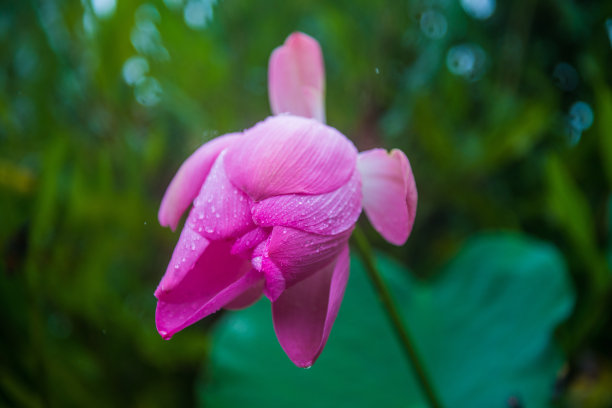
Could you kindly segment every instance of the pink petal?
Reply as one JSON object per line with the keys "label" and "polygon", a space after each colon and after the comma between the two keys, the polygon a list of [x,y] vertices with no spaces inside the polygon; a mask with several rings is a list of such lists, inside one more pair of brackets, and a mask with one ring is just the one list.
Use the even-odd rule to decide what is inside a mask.
{"label": "pink petal", "polygon": [[[262,274],[252,268],[249,262],[229,254],[231,243],[227,241],[213,241],[208,244],[195,263],[191,267],[179,268],[181,273],[174,273],[175,264],[171,263],[167,272],[155,293],[158,300],[156,312],[156,325],[161,336],[165,339],[170,339],[173,334],[207,316],[215,312],[263,280]],[[179,256],[186,253],[180,241],[175,252]],[[185,266],[190,263],[184,262]]]}
{"label": "pink petal", "polygon": [[318,195],[310,195],[294,194],[271,197],[259,202],[254,203],[251,210],[254,222],[260,226],[285,226],[323,235],[334,235],[345,231],[353,226],[357,220],[361,211],[361,203],[362,199],[360,174],[356,169],[348,182],[336,190],[331,192]]}
{"label": "pink petal", "polygon": [[362,180],[363,202],[364,210],[375,229],[389,242],[396,245],[403,245],[411,232],[417,208],[417,190],[412,171],[408,160],[402,151],[393,149],[389,155],[384,149],[373,149],[359,154],[357,166],[361,174]]}
{"label": "pink petal", "polygon": [[318,42],[310,36],[298,32],[290,35],[282,46],[275,49],[270,57],[268,81],[271,109],[274,114],[286,113],[315,119],[321,122],[325,122],[324,94],[325,82],[325,76],[322,52]]}
{"label": "pink petal", "polygon": [[262,259],[262,270],[266,276],[265,294],[273,301],[277,299],[284,290],[301,281],[327,266],[336,259],[348,241],[353,228],[336,235],[328,236],[309,233],[286,227],[274,227],[268,240]]}
{"label": "pink petal", "polygon": [[355,167],[357,152],[353,144],[344,136],[336,130],[314,120],[288,115],[269,117],[245,132],[245,137],[228,149],[225,159],[225,167],[232,183],[256,201],[262,200],[271,196],[286,194],[320,194],[330,192],[339,188],[349,180]]}
{"label": "pink petal", "polygon": [[272,304],[273,321],[277,337],[283,349],[294,364],[300,367],[310,367],[315,361],[323,350],[340,307],[349,275],[349,257],[348,245],[345,245],[336,262],[333,262],[318,272],[288,289]]}
{"label": "pink petal", "polygon": [[183,281],[188,272],[192,270],[199,259],[209,245],[209,241],[198,234],[186,226],[182,231],[166,271],[155,293],[159,293],[170,292]]}
{"label": "pink petal", "polygon": [[158,214],[159,223],[163,226],[169,226],[175,231],[182,214],[190,205],[198,193],[219,153],[236,141],[241,134],[235,133],[219,137],[203,145],[190,156],[181,166],[172,180],[165,193]]}
{"label": "pink petal", "polygon": [[208,239],[217,240],[237,237],[255,227],[252,221],[249,197],[235,187],[229,180],[226,174],[223,162],[227,152],[223,151],[219,155],[197,197],[194,202],[194,206],[186,222],[189,227]]}
{"label": "pink petal", "polygon": [[237,239],[233,245],[231,251],[232,254],[243,254],[250,258],[252,250],[260,244],[267,239],[271,232],[271,228],[265,228],[257,227],[246,233]]}
{"label": "pink petal", "polygon": [[246,308],[250,306],[259,300],[263,294],[264,283],[264,279],[259,275],[261,279],[257,280],[252,286],[247,289],[240,295],[225,305],[224,308],[230,310],[237,310]]}

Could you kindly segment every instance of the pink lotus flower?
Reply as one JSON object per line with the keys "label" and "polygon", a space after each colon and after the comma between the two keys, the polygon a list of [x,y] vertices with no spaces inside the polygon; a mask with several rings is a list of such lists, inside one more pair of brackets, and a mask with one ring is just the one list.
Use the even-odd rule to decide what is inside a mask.
{"label": "pink lotus flower", "polygon": [[294,33],[271,55],[269,70],[269,94],[274,115],[243,132],[225,135],[203,145],[184,162],[165,193],[159,212],[160,224],[175,229],[183,212],[193,203],[168,267],[155,293],[158,300],[156,315],[157,329],[164,339],[222,308],[237,309],[249,306],[264,293],[271,301],[274,326],[280,345],[297,366],[308,367],[317,359],[326,342],[340,306],[349,274],[348,239],[363,207],[374,227],[391,243],[402,246],[411,231],[416,209],[417,193],[409,162],[402,151],[377,149],[359,153],[348,139],[335,129],[324,124],[324,69],[321,51],[317,41],[304,34]]}

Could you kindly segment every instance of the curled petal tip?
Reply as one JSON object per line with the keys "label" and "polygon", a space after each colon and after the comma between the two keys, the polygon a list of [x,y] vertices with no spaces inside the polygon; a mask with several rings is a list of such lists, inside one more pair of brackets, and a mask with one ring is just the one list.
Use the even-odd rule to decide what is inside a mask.
{"label": "curled petal tip", "polygon": [[283,45],[274,50],[269,60],[269,95],[271,107],[274,114],[289,113],[314,119],[325,123],[324,100],[325,77],[322,52],[319,43],[313,38],[303,33],[297,32],[290,35]]}
{"label": "curled petal tip", "polygon": [[362,177],[363,207],[370,221],[376,230],[389,242],[399,246],[405,243],[412,229],[416,213],[417,201],[417,190],[410,164],[402,150],[394,149],[388,154],[384,149],[373,149],[359,154],[358,167]]}
{"label": "curled petal tip", "polygon": [[166,340],[170,340],[172,338],[172,334],[168,333],[167,331],[161,330],[160,329],[159,333],[162,338],[162,339]]}

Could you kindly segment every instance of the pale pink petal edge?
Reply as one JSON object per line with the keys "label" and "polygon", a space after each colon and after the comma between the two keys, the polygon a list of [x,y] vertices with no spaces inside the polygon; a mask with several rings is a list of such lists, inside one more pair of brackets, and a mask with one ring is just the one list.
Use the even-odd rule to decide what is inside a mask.
{"label": "pale pink petal edge", "polygon": [[411,232],[416,214],[418,195],[416,185],[410,163],[402,150],[394,149],[388,154],[384,149],[373,149],[359,154],[357,166],[361,174],[362,180],[363,208],[375,229],[389,242],[399,246],[405,243]]}

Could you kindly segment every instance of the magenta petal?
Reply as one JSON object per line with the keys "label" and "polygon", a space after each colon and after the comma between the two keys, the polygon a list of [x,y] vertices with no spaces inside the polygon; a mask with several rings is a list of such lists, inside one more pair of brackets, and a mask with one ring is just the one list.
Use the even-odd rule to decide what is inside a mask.
{"label": "magenta petal", "polygon": [[[252,268],[248,261],[229,254],[231,244],[227,241],[214,242],[210,242],[191,269],[185,269],[183,273],[170,279],[171,285],[165,285],[166,275],[155,293],[158,300],[156,315],[156,325],[161,336],[165,339],[171,338],[173,334],[218,310],[264,279],[262,274]],[[175,267],[171,263],[169,270]]]}
{"label": "magenta petal", "polygon": [[159,223],[163,226],[169,226],[175,231],[182,214],[190,205],[198,193],[219,153],[224,149],[232,144],[241,135],[237,133],[219,137],[203,145],[190,156],[181,166],[172,180],[165,193],[158,214]]}
{"label": "magenta petal", "polygon": [[389,242],[396,245],[403,245],[411,232],[417,208],[417,189],[411,168],[408,160],[402,151],[393,149],[389,155],[384,149],[373,149],[359,154],[358,167],[362,177],[363,207],[370,221],[376,230]]}
{"label": "magenta petal", "polygon": [[185,277],[194,267],[201,256],[209,245],[209,241],[187,227],[184,227],[182,231],[177,244],[175,248],[165,274],[162,279],[156,290],[155,295],[157,297],[159,293],[170,292],[182,282]]}
{"label": "magenta petal", "polygon": [[315,361],[323,350],[340,307],[349,275],[349,254],[348,245],[345,245],[337,260],[303,281],[286,290],[272,305],[273,320],[277,337],[283,349],[294,364],[300,367],[310,367]]}
{"label": "magenta petal", "polygon": [[252,221],[250,206],[250,199],[230,182],[226,174],[223,162],[227,151],[223,151],[217,158],[200,192],[194,202],[194,206],[186,222],[189,227],[209,239],[216,240],[236,237],[255,227]]}
{"label": "magenta petal", "polygon": [[251,251],[260,244],[267,239],[271,232],[271,228],[265,228],[257,227],[246,233],[237,239],[233,245],[231,251],[232,254],[242,254],[251,255]]}
{"label": "magenta petal", "polygon": [[361,211],[361,176],[356,169],[352,176],[346,184],[334,191],[318,195],[311,195],[293,194],[271,197],[253,204],[252,209],[253,221],[260,226],[285,226],[323,235],[334,235],[346,231],[354,225],[358,218]]}
{"label": "magenta petal", "polygon": [[224,309],[235,310],[243,309],[250,306],[260,299],[263,294],[264,282],[263,275],[259,274],[260,279],[256,281],[253,285],[248,288],[241,294],[226,304],[225,303]]}
{"label": "magenta petal", "polygon": [[274,302],[283,291],[327,266],[336,259],[348,241],[353,228],[336,235],[328,236],[309,233],[286,227],[274,227],[266,245],[265,252],[262,259],[262,270],[266,277],[265,294]]}
{"label": "magenta petal", "polygon": [[275,49],[270,57],[268,79],[270,104],[274,114],[287,113],[315,119],[321,122],[325,122],[324,96],[325,78],[323,58],[320,46],[316,40],[305,34],[297,32],[290,35],[282,46]]}
{"label": "magenta petal", "polygon": [[280,194],[320,194],[333,191],[347,183],[353,172],[357,158],[357,152],[353,144],[343,135],[336,130],[314,120],[288,115],[269,117],[264,121],[245,131],[245,137],[228,149],[225,159],[225,168],[232,183],[256,201]]}

